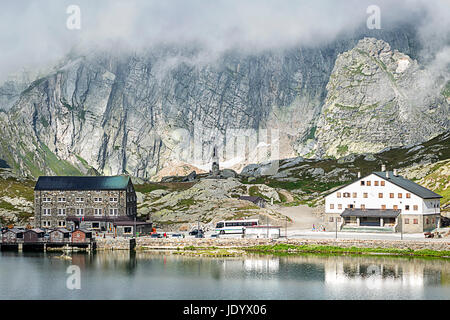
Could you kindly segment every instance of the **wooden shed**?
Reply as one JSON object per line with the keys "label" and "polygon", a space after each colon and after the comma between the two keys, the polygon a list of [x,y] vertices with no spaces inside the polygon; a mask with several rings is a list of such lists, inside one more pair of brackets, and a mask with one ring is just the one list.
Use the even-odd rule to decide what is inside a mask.
{"label": "wooden shed", "polygon": [[9,243],[13,243],[22,242],[23,240],[23,238],[24,230],[19,229],[15,228],[11,228],[13,229],[8,229],[2,232],[2,243],[6,244]]}
{"label": "wooden shed", "polygon": [[49,241],[52,242],[56,243],[60,242],[64,243],[65,242],[70,242],[70,231],[64,228],[56,228],[58,229],[51,230],[49,233]]}
{"label": "wooden shed", "polygon": [[44,241],[44,237],[45,231],[41,229],[37,228],[33,228],[35,229],[30,229],[25,231],[23,234],[23,238],[25,243],[31,243],[42,242]]}
{"label": "wooden shed", "polygon": [[77,229],[73,231],[72,232],[72,242],[75,243],[81,243],[90,242],[92,238],[92,232],[82,229]]}

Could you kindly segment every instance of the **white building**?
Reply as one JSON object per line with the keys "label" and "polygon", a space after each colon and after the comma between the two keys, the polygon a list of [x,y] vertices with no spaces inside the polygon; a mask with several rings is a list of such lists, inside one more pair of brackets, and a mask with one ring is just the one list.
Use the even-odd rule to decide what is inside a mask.
{"label": "white building", "polygon": [[385,231],[411,233],[418,233],[434,229],[439,226],[440,212],[440,195],[398,175],[396,171],[385,171],[383,166],[381,171],[370,174],[336,190],[332,193],[325,197],[325,224],[326,230],[333,231],[337,229],[343,231]]}

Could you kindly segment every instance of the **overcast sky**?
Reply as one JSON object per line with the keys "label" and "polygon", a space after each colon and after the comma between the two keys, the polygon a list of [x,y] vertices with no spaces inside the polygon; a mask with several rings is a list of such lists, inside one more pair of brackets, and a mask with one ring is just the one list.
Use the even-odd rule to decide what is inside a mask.
{"label": "overcast sky", "polygon": [[[102,0],[62,1],[50,0],[28,1],[16,1],[0,0],[0,80],[5,79],[6,75],[24,68],[35,68],[50,63],[66,54],[72,47],[87,48],[115,43],[119,43],[130,49],[154,46],[161,42],[170,43],[199,43],[207,50],[218,52],[232,48],[256,50],[287,47],[294,45],[312,45],[321,44],[334,39],[340,33],[350,31],[365,23],[369,16],[366,12],[368,5],[379,5],[381,12],[381,28],[390,28],[393,24],[407,21],[418,24],[420,35],[428,45],[438,45],[443,48],[449,44],[450,30],[450,0],[444,0],[315,0],[311,1],[295,0],[157,0],[137,1]],[[81,11],[81,30],[70,30],[65,26],[69,16],[66,12],[68,5],[78,5]],[[418,19],[419,15],[426,18]]]}

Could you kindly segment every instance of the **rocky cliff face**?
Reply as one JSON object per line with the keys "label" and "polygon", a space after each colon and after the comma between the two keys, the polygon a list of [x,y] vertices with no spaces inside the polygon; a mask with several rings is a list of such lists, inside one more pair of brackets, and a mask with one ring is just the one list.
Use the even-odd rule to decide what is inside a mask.
{"label": "rocky cliff face", "polygon": [[310,152],[318,156],[333,156],[338,158],[353,153],[378,152],[387,147],[402,146],[420,143],[448,130],[450,121],[449,103],[442,93],[442,87],[446,84],[441,80],[435,80],[431,71],[421,68],[417,62],[401,52],[392,49],[388,43],[372,38],[366,38],[358,42],[355,48],[339,55],[327,86],[327,96],[319,118],[315,137],[318,145]]}
{"label": "rocky cliff face", "polygon": [[[401,52],[415,56],[418,46],[411,31],[385,32],[377,31],[376,35],[384,39],[400,52],[393,52],[386,43],[373,40],[363,40],[353,49],[362,35],[340,39],[325,47],[288,49],[261,53],[254,55],[229,52],[214,60],[207,60],[200,49],[161,47],[138,53],[92,52],[83,56],[71,55],[46,76],[37,79],[19,93],[0,101],[6,101],[0,116],[0,159],[22,175],[98,173],[106,175],[128,173],[136,177],[149,178],[176,160],[180,141],[173,138],[175,129],[182,128],[191,134],[199,123],[207,129],[201,147],[209,156],[217,130],[223,133],[229,128],[280,128],[280,158],[302,155],[314,156],[333,155],[337,156],[360,151],[375,151],[388,146],[412,143],[433,136],[448,128],[448,105],[432,94],[413,104],[403,90],[409,86],[411,79],[420,78],[422,73],[416,62]],[[410,106],[415,106],[413,115],[406,112]]]}

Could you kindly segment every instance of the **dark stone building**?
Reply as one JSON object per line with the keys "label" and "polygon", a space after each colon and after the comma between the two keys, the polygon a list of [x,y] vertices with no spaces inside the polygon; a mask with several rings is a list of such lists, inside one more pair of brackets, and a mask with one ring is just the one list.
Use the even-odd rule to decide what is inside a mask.
{"label": "dark stone building", "polygon": [[239,200],[242,200],[249,201],[262,208],[266,207],[265,206],[265,199],[262,198],[257,196],[241,196],[240,195]]}
{"label": "dark stone building", "polygon": [[[83,176],[79,177],[73,176],[40,176],[34,190],[35,223],[37,227],[51,228],[60,227],[65,227],[72,229],[83,227],[98,231],[112,232],[116,235],[123,235],[125,227],[129,234],[133,233],[137,211],[137,199],[132,180],[127,176]],[[113,222],[121,220],[120,227]],[[145,226],[151,228],[151,224],[143,222]],[[143,228],[142,222],[136,223]]]}

